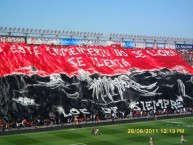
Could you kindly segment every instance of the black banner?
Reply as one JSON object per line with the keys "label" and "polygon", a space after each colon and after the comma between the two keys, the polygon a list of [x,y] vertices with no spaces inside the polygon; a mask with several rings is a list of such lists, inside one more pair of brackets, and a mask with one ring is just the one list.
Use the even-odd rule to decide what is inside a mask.
{"label": "black banner", "polygon": [[79,76],[68,77],[66,74],[55,74],[45,77],[40,76],[36,74],[29,76],[22,74],[14,74],[5,76],[0,78],[0,109],[1,107],[0,115],[3,121],[11,121],[21,119],[31,119],[39,116],[43,117],[58,116],[66,117],[83,114],[101,114],[123,112],[127,114],[131,111],[136,110],[141,110],[147,112],[155,110],[165,111],[164,110],[178,111],[186,107],[192,107],[193,103],[193,76],[188,74],[171,71],[167,69],[163,69],[159,71],[150,71],[138,72],[134,69],[130,74],[126,74],[110,76],[95,74],[90,75],[87,71],[79,70]]}

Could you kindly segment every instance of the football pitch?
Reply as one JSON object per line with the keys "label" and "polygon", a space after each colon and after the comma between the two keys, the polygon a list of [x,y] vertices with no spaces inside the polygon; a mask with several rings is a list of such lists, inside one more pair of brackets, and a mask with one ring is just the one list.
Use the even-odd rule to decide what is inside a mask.
{"label": "football pitch", "polygon": [[188,145],[193,145],[193,117],[185,117],[187,118],[168,119],[133,123],[121,124],[101,126],[98,126],[99,130],[99,135],[93,135],[91,132],[92,129],[97,127],[78,128],[74,129],[67,129],[56,131],[41,132],[37,133],[21,134],[5,136],[0,136],[0,145],[149,145],[149,139],[151,135],[153,137],[154,145],[176,145],[180,144],[180,135],[183,134],[186,142],[182,143]]}

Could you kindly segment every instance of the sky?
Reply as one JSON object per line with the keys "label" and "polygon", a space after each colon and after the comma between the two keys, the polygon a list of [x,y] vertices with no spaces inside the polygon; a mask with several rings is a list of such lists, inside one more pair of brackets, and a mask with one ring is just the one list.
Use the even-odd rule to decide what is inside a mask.
{"label": "sky", "polygon": [[186,38],[193,38],[193,0],[0,0],[0,27],[32,28],[37,29],[63,30],[66,31],[93,32],[101,33],[109,35],[110,33],[123,34],[144,35],[149,36],[162,36]]}

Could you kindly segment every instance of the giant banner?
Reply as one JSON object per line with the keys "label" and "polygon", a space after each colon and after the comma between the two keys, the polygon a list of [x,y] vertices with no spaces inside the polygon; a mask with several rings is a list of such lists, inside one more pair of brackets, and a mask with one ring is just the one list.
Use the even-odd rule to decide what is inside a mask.
{"label": "giant banner", "polygon": [[138,49],[124,49],[111,46],[107,47],[101,46],[58,46],[38,45],[16,44],[0,43],[0,117],[5,121],[15,120],[23,118],[34,118],[38,116],[47,117],[51,114],[53,115],[66,117],[74,115],[85,114],[101,114],[120,111],[129,112],[132,110],[142,110],[148,112],[154,110],[167,110],[177,111],[185,107],[189,107],[193,105],[193,93],[192,89],[193,85],[193,68],[183,60],[181,58],[177,51],[170,49],[148,49],[144,50]]}

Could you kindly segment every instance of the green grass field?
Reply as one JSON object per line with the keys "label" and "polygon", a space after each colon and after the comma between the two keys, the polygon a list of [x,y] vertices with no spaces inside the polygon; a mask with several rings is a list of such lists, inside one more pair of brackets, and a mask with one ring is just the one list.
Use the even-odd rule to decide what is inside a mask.
{"label": "green grass field", "polygon": [[[0,145],[149,145],[149,139],[152,134],[152,136],[154,141],[154,145],[176,145],[180,144],[180,136],[184,131],[184,136],[187,141],[183,144],[189,145],[193,145],[193,117],[188,117],[186,118],[170,119],[158,121],[152,121],[132,123],[115,125],[102,126],[98,127],[101,134],[95,136],[91,132],[92,128],[88,127],[89,128],[66,129],[58,131],[53,131],[37,133],[33,133],[16,135],[4,136],[0,136]],[[142,133],[142,131],[148,131],[153,133]],[[136,133],[131,129],[135,129]],[[130,133],[128,133],[128,128],[129,130]]]}

